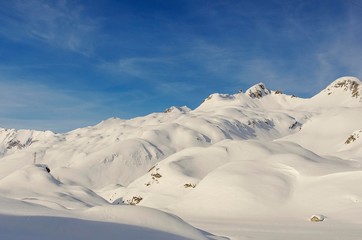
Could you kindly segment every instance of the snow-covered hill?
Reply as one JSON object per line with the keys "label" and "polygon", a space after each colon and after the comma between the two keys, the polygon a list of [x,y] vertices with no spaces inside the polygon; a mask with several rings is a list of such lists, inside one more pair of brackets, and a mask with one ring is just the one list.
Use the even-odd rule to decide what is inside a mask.
{"label": "snow-covered hill", "polygon": [[[120,184],[125,186],[144,174],[153,166],[160,161],[184,149],[192,147],[207,147],[226,139],[259,139],[270,140],[286,136],[298,131],[300,126],[310,117],[309,113],[292,109],[291,105],[299,101],[291,97],[278,94],[267,96],[263,99],[254,99],[247,95],[240,93],[235,95],[219,94],[214,94],[208,97],[194,112],[187,108],[171,107],[163,113],[156,113],[143,117],[127,120],[112,118],[104,121],[95,126],[75,130],[65,134],[56,134],[49,132],[39,132],[27,130],[4,130],[0,131],[2,162],[7,164],[9,170],[9,164],[13,166],[10,171],[33,162],[35,152],[37,162],[48,164],[54,175],[65,181],[77,182],[91,188],[101,188],[111,184]],[[10,172],[4,172],[3,177]]]}
{"label": "snow-covered hill", "polygon": [[[163,112],[127,120],[115,118],[108,119],[96,125],[61,134],[28,130],[0,129],[0,217],[1,221],[13,221],[9,215],[42,215],[110,222],[135,226],[153,230],[165,239],[194,239],[230,237],[237,240],[251,236],[257,239],[282,239],[287,236],[297,239],[313,238],[314,234],[326,233],[329,239],[338,239],[335,233],[340,230],[336,225],[343,226],[343,239],[354,239],[355,234],[362,234],[361,225],[362,187],[357,183],[362,181],[362,142],[360,137],[362,129],[362,82],[355,77],[344,77],[334,81],[317,95],[307,100],[270,90],[262,83],[256,84],[243,93],[229,94],[213,94],[206,98],[200,106],[193,110],[186,107],[171,107]],[[314,214],[326,215],[326,220],[318,226],[310,225],[308,218]],[[188,222],[215,234],[213,235],[196,229],[172,214],[180,216]],[[247,224],[254,232],[238,227],[236,222]],[[290,225],[288,234],[283,230],[287,221]],[[74,220],[76,225],[87,226],[83,221]],[[13,206],[22,210],[13,212],[8,209]],[[298,236],[298,229],[304,229],[304,235]],[[149,225],[153,218],[159,219],[157,223]],[[42,223],[45,219],[36,219],[35,223]],[[262,231],[274,233],[262,235]],[[159,231],[172,235],[162,235]]]}

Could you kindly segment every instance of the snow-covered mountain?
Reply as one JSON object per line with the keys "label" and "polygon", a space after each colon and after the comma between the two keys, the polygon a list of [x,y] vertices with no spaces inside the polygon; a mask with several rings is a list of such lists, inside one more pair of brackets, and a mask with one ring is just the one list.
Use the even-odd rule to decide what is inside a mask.
{"label": "snow-covered mountain", "polygon": [[[229,94],[213,94],[206,98],[200,106],[193,110],[186,107],[171,107],[163,112],[127,120],[115,118],[108,119],[96,125],[61,134],[28,130],[0,129],[0,221],[7,220],[1,214],[60,216],[75,219],[86,219],[127,224],[169,233],[173,237],[157,232],[155,239],[162,236],[166,239],[216,239],[216,235],[242,239],[252,236],[258,239],[283,239],[287,236],[297,239],[304,239],[321,232],[331,239],[337,239],[335,233],[343,229],[343,239],[354,239],[355,234],[361,234],[362,189],[357,182],[362,182],[362,110],[362,82],[353,77],[343,77],[336,80],[312,98],[304,99],[270,90],[262,83],[256,84],[243,93]],[[327,216],[321,229],[314,229],[307,220],[313,213]],[[179,215],[188,222],[215,235],[198,230],[173,215]],[[245,223],[249,229],[256,229],[252,234],[235,223]],[[289,221],[289,235],[283,235],[283,227]],[[151,218],[159,218],[158,224],[149,224]],[[273,235],[260,234],[272,228]],[[166,227],[165,222],[173,222],[175,227]],[[302,237],[297,234],[300,229],[306,230]],[[9,207],[22,209],[14,212],[9,211]],[[335,228],[336,223],[344,228]],[[132,208],[127,205],[138,205]],[[136,214],[139,218],[130,217]],[[275,224],[278,220],[282,225]]]}

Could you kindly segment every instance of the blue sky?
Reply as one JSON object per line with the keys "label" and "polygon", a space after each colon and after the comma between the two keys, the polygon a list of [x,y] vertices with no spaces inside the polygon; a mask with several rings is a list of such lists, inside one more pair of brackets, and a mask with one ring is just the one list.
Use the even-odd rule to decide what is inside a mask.
{"label": "blue sky", "polygon": [[109,117],[131,118],[163,110],[172,105],[196,108],[205,97],[214,92],[233,93],[263,81],[269,88],[309,98],[339,76],[352,75],[362,79],[362,2],[357,0],[244,0],[171,0],[117,0],[88,0],[84,1],[70,0],[11,0],[0,0],[0,127],[8,128],[45,129],[62,132],[94,124]]}

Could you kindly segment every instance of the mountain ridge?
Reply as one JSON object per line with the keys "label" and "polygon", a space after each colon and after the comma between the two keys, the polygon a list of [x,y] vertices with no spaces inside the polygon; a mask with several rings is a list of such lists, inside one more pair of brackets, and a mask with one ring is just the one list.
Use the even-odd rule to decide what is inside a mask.
{"label": "mountain ridge", "polygon": [[[57,169],[71,165],[93,172],[89,166],[98,166],[93,171],[111,169],[114,163],[117,169],[125,164],[128,169],[117,177],[116,170],[109,170],[114,173],[110,175],[112,180],[104,179],[100,187],[112,183],[128,184],[144,173],[152,166],[163,159],[181,150],[195,146],[207,147],[225,139],[243,140],[248,139],[276,139],[298,132],[313,115],[316,107],[330,106],[334,107],[345,104],[337,94],[325,94],[330,89],[343,83],[345,89],[342,93],[355,90],[356,83],[360,84],[358,78],[344,77],[336,80],[318,94],[309,99],[302,99],[269,90],[264,84],[259,83],[251,87],[244,93],[240,92],[235,94],[212,94],[198,107],[193,110],[186,107],[171,107],[163,113],[153,113],[145,116],[127,120],[116,118],[109,118],[96,125],[78,129],[62,134],[56,134],[49,131],[15,130],[9,130],[1,129],[0,134],[0,155],[6,158],[12,154],[17,155],[27,154],[30,163],[34,153],[37,153],[37,160],[55,166]],[[348,104],[352,98],[354,106],[359,106],[354,97],[344,94],[343,98],[347,99]],[[90,187],[94,182],[87,177],[81,182],[86,186]],[[67,160],[60,161],[64,156],[59,157],[54,153],[60,150],[63,151]],[[336,97],[338,103],[331,104],[331,98]],[[311,112],[306,112],[307,108],[315,109]],[[73,177],[74,173],[70,173],[69,177],[74,181]],[[361,89],[359,84],[356,89]],[[342,90],[339,86],[336,90]]]}
{"label": "mountain ridge", "polygon": [[[356,94],[360,93],[361,85],[358,79],[346,77],[335,81],[313,97],[308,99],[299,98],[268,89],[264,84],[258,83],[244,93],[228,94],[211,94],[200,106],[193,110],[186,107],[171,107],[162,112],[130,119],[109,118],[95,125],[77,129],[66,133],[55,133],[47,131],[0,129],[0,202],[6,207],[0,207],[0,214],[9,214],[8,206],[21,207],[20,215],[34,214],[40,211],[49,215],[151,226],[148,219],[163,216],[154,227],[166,225],[169,218],[177,225],[194,232],[195,239],[207,239],[206,235],[173,215],[180,216],[188,222],[200,226],[195,219],[200,219],[205,223],[211,219],[216,223],[200,225],[213,232],[217,230],[219,225],[242,223],[250,224],[264,222],[273,227],[279,221],[281,229],[285,229],[285,222],[307,227],[309,216],[323,215],[327,225],[317,231],[335,236],[337,223],[347,228],[360,229],[362,209],[362,190],[357,183],[362,181],[362,141],[360,141],[362,116],[362,105]],[[124,217],[118,213],[127,213]]]}

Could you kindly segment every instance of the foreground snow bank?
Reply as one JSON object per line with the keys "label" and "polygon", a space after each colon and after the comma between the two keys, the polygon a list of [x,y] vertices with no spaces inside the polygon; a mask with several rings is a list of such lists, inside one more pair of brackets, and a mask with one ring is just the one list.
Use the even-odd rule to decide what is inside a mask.
{"label": "foreground snow bank", "polygon": [[88,219],[95,219],[103,221],[111,222],[115,222],[135,226],[141,226],[144,228],[154,229],[152,230],[162,232],[172,235],[178,236],[184,239],[207,239],[207,237],[199,230],[193,227],[189,224],[184,221],[180,218],[172,214],[167,213],[162,211],[150,208],[137,206],[129,206],[125,205],[121,206],[111,206],[102,206],[94,207],[84,212],[84,216]]}
{"label": "foreground snow bank", "polygon": [[177,234],[167,231],[160,229],[156,229],[148,228],[143,226],[95,221],[85,220],[73,218],[41,216],[18,216],[0,215],[0,239],[5,240],[21,240],[25,239],[30,240],[46,240],[50,239],[54,240],[75,239],[79,240],[102,239],[122,239],[126,240],[133,239],[143,239],[154,240],[167,239],[171,240],[192,239],[208,239],[201,234],[184,233],[186,234]]}
{"label": "foreground snow bank", "polygon": [[174,215],[158,210],[144,207],[121,205],[116,206],[112,205],[107,205],[95,207],[81,211],[61,211],[52,209],[36,204],[23,201],[0,197],[0,204],[2,207],[0,210],[0,240],[35,239],[39,240],[46,239],[85,239],[89,240],[94,239],[153,239],[157,240],[162,239],[223,239],[195,228],[178,217]]}

